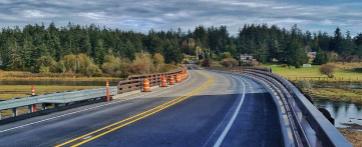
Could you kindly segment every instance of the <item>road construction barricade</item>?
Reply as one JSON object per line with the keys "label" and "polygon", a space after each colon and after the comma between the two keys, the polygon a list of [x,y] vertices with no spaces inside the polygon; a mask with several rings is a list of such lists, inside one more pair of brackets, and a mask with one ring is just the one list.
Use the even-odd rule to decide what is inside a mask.
{"label": "road construction barricade", "polygon": [[173,85],[176,83],[180,82],[185,79],[186,79],[187,75],[187,71],[185,67],[181,67],[177,69],[169,72],[163,73],[152,74],[138,75],[131,76],[126,79],[119,82],[117,86],[117,93],[120,94],[132,91],[140,90],[144,92],[146,92],[151,91],[151,87],[155,86],[166,87],[169,85]]}

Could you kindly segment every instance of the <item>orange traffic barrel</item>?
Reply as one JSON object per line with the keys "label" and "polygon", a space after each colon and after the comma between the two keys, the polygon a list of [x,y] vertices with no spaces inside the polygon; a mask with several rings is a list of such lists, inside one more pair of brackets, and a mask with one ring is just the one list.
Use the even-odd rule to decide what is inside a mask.
{"label": "orange traffic barrel", "polygon": [[181,81],[181,76],[178,72],[176,75],[176,83],[182,82]]}
{"label": "orange traffic barrel", "polygon": [[106,100],[107,102],[112,100],[112,98],[110,94],[110,91],[109,82],[107,79],[106,84]]}
{"label": "orange traffic barrel", "polygon": [[150,86],[150,82],[146,77],[143,81],[143,92],[150,92],[151,90]]}
{"label": "orange traffic barrel", "polygon": [[161,79],[160,78],[161,82],[160,87],[167,87],[167,80],[165,76],[162,76],[160,77]]}
{"label": "orange traffic barrel", "polygon": [[172,74],[169,78],[169,85],[174,85],[175,84],[175,80],[173,75]]}
{"label": "orange traffic barrel", "polygon": [[31,96],[35,96],[35,87],[36,86],[32,85],[31,90]]}

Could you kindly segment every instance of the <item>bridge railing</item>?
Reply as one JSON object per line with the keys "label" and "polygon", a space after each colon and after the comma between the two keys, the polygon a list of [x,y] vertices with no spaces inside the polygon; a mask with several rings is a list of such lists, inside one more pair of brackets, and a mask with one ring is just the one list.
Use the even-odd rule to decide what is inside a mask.
{"label": "bridge railing", "polygon": [[[0,101],[0,120],[2,120],[2,110],[12,110],[13,116],[17,116],[18,114],[17,108],[28,106],[29,113],[37,111],[36,110],[37,105],[42,104],[42,110],[47,109],[45,105],[50,104],[57,106],[60,104],[65,105],[88,101],[106,97],[107,93],[107,88],[99,88],[97,89],[91,89],[76,91],[56,93],[34,96],[25,97],[18,99],[13,99],[4,101]],[[117,86],[109,86],[109,92],[110,96],[127,92],[139,90],[142,90],[142,83],[145,78],[149,79],[150,83],[150,86],[160,85],[161,79],[160,81],[161,76],[169,77],[174,76],[180,73],[186,73],[185,67],[181,67],[169,72],[153,74],[137,75],[131,76],[126,79],[119,82]]]}
{"label": "bridge railing", "polygon": [[150,87],[160,85],[161,80],[161,76],[166,76],[164,77],[170,78],[171,76],[175,77],[177,73],[178,74],[186,71],[187,70],[183,67],[181,67],[169,72],[152,74],[136,75],[130,76],[125,80],[123,80],[118,83],[117,89],[117,93],[120,94],[132,91],[138,90],[142,90],[142,88],[143,80],[147,78],[150,82]]}
{"label": "bridge railing", "polygon": [[[328,121],[322,113],[301,93],[299,89],[292,84],[292,83],[280,76],[272,73],[266,70],[247,68],[246,70],[245,68],[238,71],[243,72],[241,73],[257,74],[257,76],[262,76],[267,78],[274,79],[272,82],[278,82],[284,87],[279,87],[280,89],[284,88],[286,89],[285,93],[292,96],[287,98],[287,102],[290,108],[291,107],[290,111],[293,116],[294,122],[297,123],[296,127],[301,127],[295,130],[300,134],[301,137],[307,137],[301,140],[307,140],[303,142],[302,146],[340,146],[347,147],[351,145],[343,136],[333,125],[332,123]],[[312,133],[309,129],[313,129]]]}

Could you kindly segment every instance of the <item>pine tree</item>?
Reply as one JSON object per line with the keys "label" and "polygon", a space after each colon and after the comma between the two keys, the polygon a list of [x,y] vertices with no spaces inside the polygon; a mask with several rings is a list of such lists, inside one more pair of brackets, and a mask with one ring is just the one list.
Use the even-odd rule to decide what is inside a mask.
{"label": "pine tree", "polygon": [[315,59],[313,60],[313,64],[318,65],[326,64],[329,60],[328,57],[327,53],[324,51],[323,51],[319,48],[317,51],[317,53]]}

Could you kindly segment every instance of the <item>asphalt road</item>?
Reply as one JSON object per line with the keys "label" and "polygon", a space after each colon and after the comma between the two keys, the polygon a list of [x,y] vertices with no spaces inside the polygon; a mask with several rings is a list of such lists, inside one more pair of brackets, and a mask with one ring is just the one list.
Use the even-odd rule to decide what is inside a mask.
{"label": "asphalt road", "polygon": [[0,146],[52,146],[56,145],[69,146],[73,145],[90,146],[140,146],[144,147],[153,146],[178,146],[182,147],[219,146],[282,146],[282,141],[276,108],[271,98],[261,86],[250,80],[240,76],[197,70],[192,70],[190,78],[186,81],[176,86],[166,89],[155,89],[154,92],[134,94],[111,102],[98,103],[38,117],[0,126]]}

